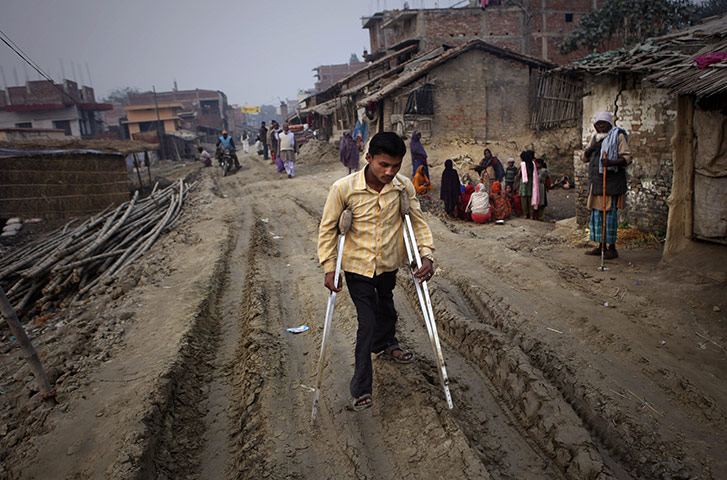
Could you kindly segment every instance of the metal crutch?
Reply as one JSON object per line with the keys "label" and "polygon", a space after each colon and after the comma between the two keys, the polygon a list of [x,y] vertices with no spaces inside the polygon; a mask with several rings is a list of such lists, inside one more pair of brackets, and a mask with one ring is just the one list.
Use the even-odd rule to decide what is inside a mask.
{"label": "metal crutch", "polygon": [[[430,340],[436,357],[440,380],[443,388],[449,409],[453,408],[452,400],[449,388],[449,381],[438,335],[429,293],[428,286],[426,280],[420,283],[417,278],[413,276],[413,270],[412,275]],[[406,190],[402,190],[400,194],[400,209],[403,219],[403,232],[405,244],[410,264],[415,260],[417,268],[421,268],[422,264],[409,214],[410,200]]]}
{"label": "metal crutch", "polygon": [[[318,367],[317,379],[312,410],[311,424],[315,423],[317,415],[320,392],[322,384],[322,376],[324,365],[326,351],[327,341],[330,332],[336,296],[336,292],[330,291],[329,296],[326,313]],[[341,270],[341,266],[345,236],[350,228],[352,221],[352,210],[346,209],[341,214],[339,218],[338,227],[340,234],[338,239],[337,252],[337,256],[334,281],[334,286],[338,288]]]}

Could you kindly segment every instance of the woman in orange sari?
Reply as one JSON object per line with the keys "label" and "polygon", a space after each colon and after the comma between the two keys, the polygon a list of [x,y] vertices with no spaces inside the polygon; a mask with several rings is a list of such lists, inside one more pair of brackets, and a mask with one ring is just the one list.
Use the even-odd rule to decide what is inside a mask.
{"label": "woman in orange sari", "polygon": [[422,195],[428,197],[428,191],[434,188],[430,181],[425,172],[424,165],[420,165],[417,169],[416,173],[413,178],[412,182],[415,188],[417,194]]}

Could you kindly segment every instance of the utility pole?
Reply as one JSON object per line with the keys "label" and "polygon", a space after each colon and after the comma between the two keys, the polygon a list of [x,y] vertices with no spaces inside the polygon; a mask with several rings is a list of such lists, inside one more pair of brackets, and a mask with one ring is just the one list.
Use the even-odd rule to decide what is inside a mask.
{"label": "utility pole", "polygon": [[164,141],[164,139],[160,117],[158,104],[157,97],[154,84],[153,87],[153,93],[155,105],[156,114],[157,118],[157,130],[160,147],[163,160],[166,158],[166,151]]}

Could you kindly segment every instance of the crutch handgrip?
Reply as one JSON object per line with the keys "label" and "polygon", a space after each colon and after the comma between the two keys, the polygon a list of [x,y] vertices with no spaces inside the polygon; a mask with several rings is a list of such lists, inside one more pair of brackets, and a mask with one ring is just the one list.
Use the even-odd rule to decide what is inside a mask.
{"label": "crutch handgrip", "polygon": [[410,205],[410,199],[407,190],[406,192],[406,189],[400,191],[400,211],[402,216],[406,215],[409,213]]}
{"label": "crutch handgrip", "polygon": [[341,235],[346,235],[351,226],[352,222],[352,211],[349,209],[345,209],[340,216],[338,225],[339,231]]}

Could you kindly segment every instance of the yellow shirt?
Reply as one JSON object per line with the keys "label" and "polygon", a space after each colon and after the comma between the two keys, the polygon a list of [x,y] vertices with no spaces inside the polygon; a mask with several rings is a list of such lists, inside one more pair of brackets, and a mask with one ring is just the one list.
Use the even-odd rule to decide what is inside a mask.
{"label": "yellow shirt", "polygon": [[340,179],[331,186],[324,208],[319,230],[318,245],[318,257],[326,273],[335,271],[337,252],[338,220],[344,209],[349,208],[353,214],[352,225],[346,236],[342,261],[342,270],[362,275],[371,278],[376,274],[393,271],[401,266],[409,264],[403,239],[403,223],[399,208],[399,191],[406,190],[410,199],[410,217],[421,256],[431,258],[433,250],[432,234],[424,219],[412,182],[407,178],[399,174],[378,193],[367,185],[365,177],[366,168]]}

